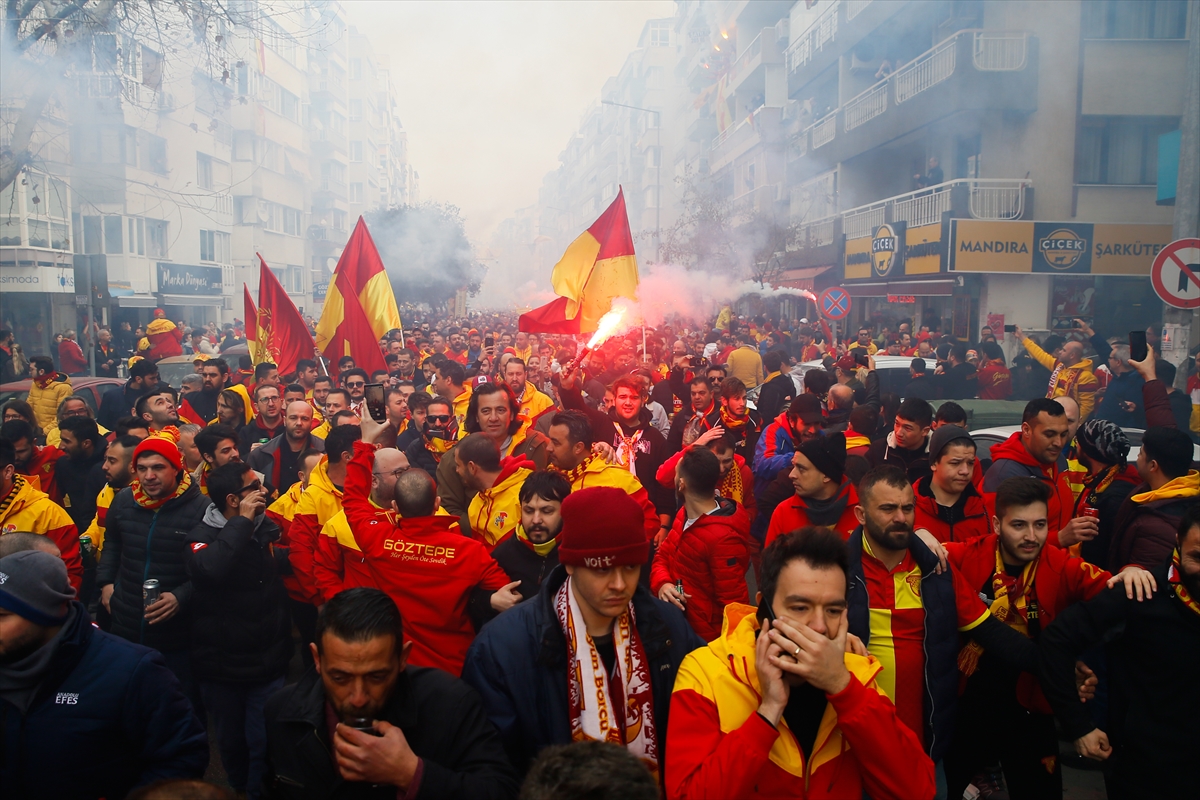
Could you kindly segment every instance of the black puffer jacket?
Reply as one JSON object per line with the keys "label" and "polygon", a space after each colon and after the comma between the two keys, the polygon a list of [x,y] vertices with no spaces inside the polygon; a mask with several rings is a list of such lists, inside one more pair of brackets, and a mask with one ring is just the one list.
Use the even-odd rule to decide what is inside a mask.
{"label": "black puffer jacket", "polygon": [[[185,492],[154,511],[137,506],[129,486],[116,495],[108,511],[104,550],[97,574],[97,586],[116,584],[111,603],[112,623],[111,632],[128,640],[167,652],[186,650],[189,644],[189,618],[193,597],[193,588],[186,573],[185,562],[186,536],[200,523],[210,502],[194,483]],[[147,579],[159,579],[161,592],[173,592],[180,605],[179,612],[169,620],[152,625],[145,623],[142,601],[142,584]]]}
{"label": "black puffer jacket", "polygon": [[193,608],[191,618],[191,665],[197,679],[234,682],[267,682],[285,674],[291,653],[290,622],[287,607],[287,596],[270,545],[280,537],[280,528],[263,515],[253,522],[239,515],[228,521],[211,504],[205,518],[187,537],[186,566],[193,585]]}

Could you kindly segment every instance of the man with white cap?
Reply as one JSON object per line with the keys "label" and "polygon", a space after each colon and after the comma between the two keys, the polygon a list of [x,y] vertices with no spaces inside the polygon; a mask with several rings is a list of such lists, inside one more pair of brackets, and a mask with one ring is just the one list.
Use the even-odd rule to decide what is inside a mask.
{"label": "man with white cap", "polygon": [[207,739],[177,680],[157,652],[103,632],[93,626],[84,606],[76,600],[62,559],[44,551],[26,550],[0,558],[0,785],[6,797],[125,797],[133,788],[163,779],[202,777],[208,761]]}

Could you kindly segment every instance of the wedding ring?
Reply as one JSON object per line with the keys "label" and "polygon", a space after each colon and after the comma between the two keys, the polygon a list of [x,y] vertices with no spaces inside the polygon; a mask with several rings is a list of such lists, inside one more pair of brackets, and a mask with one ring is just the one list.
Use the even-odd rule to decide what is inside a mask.
{"label": "wedding ring", "polygon": [[798,645],[794,653],[794,656],[798,656],[801,651],[801,649]]}

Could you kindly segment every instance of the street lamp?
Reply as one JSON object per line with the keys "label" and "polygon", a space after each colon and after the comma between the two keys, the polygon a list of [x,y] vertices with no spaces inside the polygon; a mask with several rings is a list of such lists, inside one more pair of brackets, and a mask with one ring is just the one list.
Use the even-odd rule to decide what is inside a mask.
{"label": "street lamp", "polygon": [[662,200],[661,193],[661,163],[663,155],[661,149],[661,113],[657,110],[620,103],[608,100],[601,100],[601,104],[637,110],[657,115],[656,134],[656,218],[655,239],[655,261],[660,263],[661,205]]}

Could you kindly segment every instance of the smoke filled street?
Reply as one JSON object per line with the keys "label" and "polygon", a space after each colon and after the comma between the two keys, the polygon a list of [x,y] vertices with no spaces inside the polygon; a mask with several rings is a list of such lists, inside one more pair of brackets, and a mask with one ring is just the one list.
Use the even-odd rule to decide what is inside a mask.
{"label": "smoke filled street", "polygon": [[494,0],[187,0],[29,0],[0,11],[0,795],[23,800],[697,800],[1128,800],[1193,796],[1200,614],[1200,0]]}

